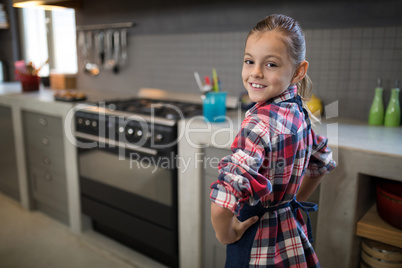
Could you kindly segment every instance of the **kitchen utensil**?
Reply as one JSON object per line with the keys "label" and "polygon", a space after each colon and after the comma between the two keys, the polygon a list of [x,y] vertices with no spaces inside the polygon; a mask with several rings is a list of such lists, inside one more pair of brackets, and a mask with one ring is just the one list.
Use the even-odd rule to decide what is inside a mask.
{"label": "kitchen utensil", "polygon": [[87,53],[86,52],[85,32],[84,31],[80,31],[79,30],[77,39],[78,47],[78,52],[82,58],[86,57]]}
{"label": "kitchen utensil", "polygon": [[43,66],[49,63],[49,59],[48,59],[37,68],[33,70],[32,74],[34,75],[38,75],[39,71],[43,68]]}
{"label": "kitchen utensil", "polygon": [[372,267],[376,268],[377,267],[398,268],[402,267],[402,249],[378,242],[367,239],[363,239],[362,244],[361,257],[361,261],[366,265],[362,267]]}
{"label": "kitchen utensil", "polygon": [[105,35],[103,31],[99,32],[98,34],[99,52],[97,56],[99,57],[99,61],[101,66],[103,66],[105,62]]}
{"label": "kitchen utensil", "polygon": [[0,82],[6,81],[6,77],[5,66],[3,62],[4,61],[0,61]]}
{"label": "kitchen utensil", "polygon": [[206,94],[208,92],[212,90],[212,86],[207,84],[203,85],[202,83],[199,75],[198,72],[194,72],[194,76],[197,84],[202,94]]}
{"label": "kitchen utensil", "polygon": [[108,30],[106,33],[105,48],[105,59],[106,57],[105,64],[105,68],[108,70],[113,70],[115,65],[116,65],[116,62],[114,58],[114,43],[113,38],[114,40],[114,35],[112,30]]}
{"label": "kitchen utensil", "polygon": [[212,71],[213,75],[213,89],[215,92],[219,92],[220,89],[219,86],[217,73],[215,68],[214,67]]}
{"label": "kitchen utensil", "polygon": [[93,63],[99,66],[101,66],[101,59],[100,55],[101,47],[99,35],[99,32],[95,32],[94,34],[93,53]]}
{"label": "kitchen utensil", "polygon": [[366,252],[369,255],[380,260],[384,261],[399,262],[399,263],[402,268],[402,248],[400,248],[379,242],[367,239],[363,239],[362,242],[362,250]]}
{"label": "kitchen utensil", "polygon": [[119,65],[121,66],[125,66],[127,59],[127,31],[126,29],[122,29],[120,33],[121,45],[121,50],[120,61]]}
{"label": "kitchen utensil", "polygon": [[377,207],[378,213],[382,219],[391,225],[400,229],[402,229],[402,182],[385,180],[381,180],[383,181],[378,182],[376,187],[377,189],[377,197],[376,195]]}
{"label": "kitchen utensil", "polygon": [[115,62],[113,69],[114,74],[119,72],[119,68],[120,50],[120,32],[117,30],[115,30],[113,34],[113,58]]}
{"label": "kitchen utensil", "polygon": [[84,71],[89,74],[93,76],[97,76],[99,73],[99,68],[97,64],[93,61],[94,57],[93,38],[92,33],[93,32],[89,31],[85,33],[84,45],[85,49],[84,50]]}

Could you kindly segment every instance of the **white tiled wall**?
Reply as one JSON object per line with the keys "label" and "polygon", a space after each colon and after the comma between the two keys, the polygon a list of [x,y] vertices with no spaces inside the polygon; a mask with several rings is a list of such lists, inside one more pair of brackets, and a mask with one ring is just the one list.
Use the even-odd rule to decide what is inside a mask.
{"label": "white tiled wall", "polygon": [[[122,96],[135,95],[138,89],[145,87],[151,87],[183,92],[199,93],[192,72],[197,71],[203,76],[212,74],[212,68],[216,68],[224,90],[230,95],[237,96],[244,90],[241,79],[241,73],[244,44],[248,32],[227,32],[221,33],[173,34],[145,35],[139,35],[129,36],[129,60],[127,66],[123,67],[119,74],[114,74],[109,71],[101,70],[101,74],[97,77],[90,77],[80,72],[78,80],[79,86],[82,90],[114,93]],[[307,59],[310,63],[309,74],[314,84],[314,92],[323,100],[325,105],[339,100],[339,116],[366,120],[374,93],[378,77],[382,77],[384,89],[384,106],[389,102],[390,88],[394,86],[395,79],[402,79],[402,26],[398,27],[381,27],[326,29],[305,29],[307,48]]]}

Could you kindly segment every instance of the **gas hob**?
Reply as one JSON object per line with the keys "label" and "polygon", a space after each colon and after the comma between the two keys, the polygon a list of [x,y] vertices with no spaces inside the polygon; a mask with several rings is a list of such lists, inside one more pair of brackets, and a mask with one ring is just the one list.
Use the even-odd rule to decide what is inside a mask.
{"label": "gas hob", "polygon": [[151,116],[173,120],[177,120],[194,116],[202,115],[202,105],[200,104],[184,102],[163,100],[140,98],[132,98],[134,99],[120,100],[114,100],[108,101],[104,103],[104,107],[110,111],[122,112],[136,114]]}

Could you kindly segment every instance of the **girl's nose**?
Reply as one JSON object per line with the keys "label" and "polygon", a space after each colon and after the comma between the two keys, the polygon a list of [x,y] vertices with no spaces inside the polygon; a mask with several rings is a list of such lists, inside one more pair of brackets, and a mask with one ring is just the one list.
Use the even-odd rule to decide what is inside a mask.
{"label": "girl's nose", "polygon": [[261,70],[261,67],[257,65],[256,64],[252,70],[251,75],[251,77],[256,78],[262,78],[263,76],[263,74]]}

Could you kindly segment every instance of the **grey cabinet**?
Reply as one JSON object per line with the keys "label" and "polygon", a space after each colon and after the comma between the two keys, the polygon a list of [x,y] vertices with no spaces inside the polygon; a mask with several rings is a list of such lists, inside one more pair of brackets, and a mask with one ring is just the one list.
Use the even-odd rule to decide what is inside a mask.
{"label": "grey cabinet", "polygon": [[23,124],[28,177],[30,189],[30,194],[35,208],[66,224],[69,223],[68,211],[67,192],[65,162],[64,154],[63,129],[62,119],[56,117],[23,111]]}
{"label": "grey cabinet", "polygon": [[16,153],[15,145],[14,132],[12,120],[12,112],[10,107],[0,106],[0,152],[1,150],[0,159],[0,191],[5,194],[19,201],[20,199],[19,183],[18,179]]}
{"label": "grey cabinet", "polygon": [[203,255],[202,259],[204,268],[220,268],[225,266],[226,254],[226,246],[219,243],[215,236],[215,233],[210,218],[210,207],[211,203],[209,197],[210,191],[210,185],[217,180],[219,174],[217,168],[218,161],[232,152],[228,150],[213,148],[214,147],[209,147],[204,150],[204,163],[205,167],[203,176],[202,193],[203,200],[202,207],[203,228],[202,229]]}

